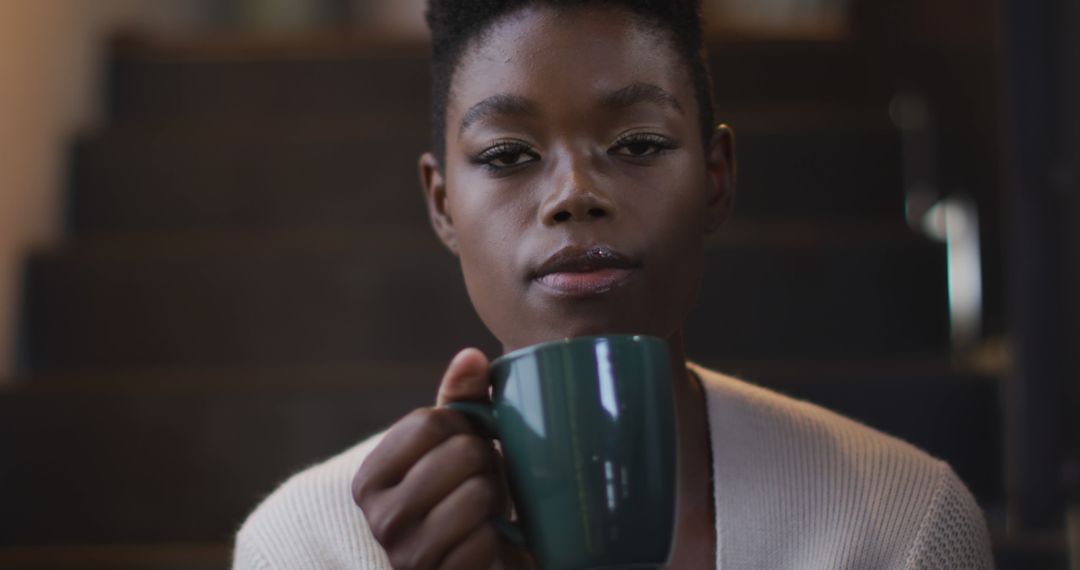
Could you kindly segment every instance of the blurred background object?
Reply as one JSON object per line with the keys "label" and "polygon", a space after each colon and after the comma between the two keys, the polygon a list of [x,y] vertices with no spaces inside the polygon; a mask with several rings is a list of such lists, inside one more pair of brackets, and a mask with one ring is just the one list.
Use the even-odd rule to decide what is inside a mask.
{"label": "blurred background object", "polygon": [[[0,568],[227,568],[231,535],[255,503],[292,472],[343,449],[428,402],[447,358],[465,344],[499,350],[471,310],[456,264],[429,231],[415,171],[416,156],[427,147],[429,83],[423,1],[325,0],[0,0],[0,457]],[[705,285],[686,333],[694,360],[832,408],[919,445],[952,464],[988,513],[1000,568],[1067,568],[1066,504],[1080,504],[1080,388],[1076,383],[1080,280],[1077,184],[1077,9],[1066,0],[756,0],[708,0],[709,45],[719,117],[738,132],[740,188],[736,216],[708,245]]]}
{"label": "blurred background object", "polygon": [[851,0],[706,0],[704,4],[707,23],[712,34],[717,35],[785,39],[799,38],[806,39],[839,39],[845,37],[850,31]]}

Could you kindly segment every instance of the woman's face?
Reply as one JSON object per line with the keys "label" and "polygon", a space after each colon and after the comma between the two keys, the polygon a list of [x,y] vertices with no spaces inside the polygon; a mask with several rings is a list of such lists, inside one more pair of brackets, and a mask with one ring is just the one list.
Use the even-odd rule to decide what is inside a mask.
{"label": "woman's face", "polygon": [[702,272],[704,235],[719,225],[731,203],[731,137],[721,130],[707,149],[701,142],[698,108],[689,74],[663,35],[626,12],[611,8],[558,9],[532,6],[502,18],[474,41],[455,69],[447,110],[445,169],[439,169],[431,154],[420,160],[432,221],[443,242],[459,256],[468,291],[479,316],[507,350],[564,337],[609,333],[653,334],[667,339],[679,331],[696,297]]}

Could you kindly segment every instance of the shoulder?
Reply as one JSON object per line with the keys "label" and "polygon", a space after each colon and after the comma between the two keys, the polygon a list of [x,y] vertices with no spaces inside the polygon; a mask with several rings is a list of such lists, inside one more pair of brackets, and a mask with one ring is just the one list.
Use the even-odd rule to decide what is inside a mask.
{"label": "shoulder", "polygon": [[[828,410],[704,368],[694,367],[705,386],[714,460],[718,521],[723,547],[736,556],[773,556],[768,565],[777,568],[787,567],[785,556],[809,557],[819,563],[810,567],[921,567],[906,564],[933,534],[926,531],[939,517],[960,517],[974,547],[990,556],[983,516],[967,490],[948,465],[910,444]],[[780,537],[782,546],[768,545],[767,549],[745,529],[747,524]],[[724,522],[723,513],[741,513],[741,520]],[[945,503],[960,506],[946,509]]]}
{"label": "shoulder", "polygon": [[773,443],[797,442],[802,445],[809,445],[819,451],[835,452],[845,456],[868,454],[887,457],[926,470],[932,470],[936,460],[910,444],[820,406],[793,398],[757,385],[694,365],[693,369],[701,378],[706,391],[710,424],[714,432],[723,427],[722,437],[772,438]]}
{"label": "shoulder", "polygon": [[915,539],[908,552],[904,567],[915,569],[957,568],[974,569],[993,568],[993,563],[989,535],[982,512],[969,491],[952,470],[945,466],[929,506],[924,516]]}
{"label": "shoulder", "polygon": [[380,441],[383,434],[378,434],[334,457],[292,476],[263,501],[249,516],[237,533],[233,564],[234,569],[362,568],[366,570],[390,568],[383,551],[371,535],[361,511],[351,500],[351,481],[356,471],[370,452]]}
{"label": "shoulder", "polygon": [[[706,391],[710,426],[719,443],[745,453],[743,446],[750,445],[766,453],[780,449],[795,448],[803,450],[803,454],[786,458],[785,465],[790,465],[792,460],[804,459],[806,454],[812,451],[815,458],[828,458],[835,462],[866,469],[868,461],[878,468],[870,472],[885,471],[932,479],[938,468],[938,461],[912,445],[817,405],[790,397],[754,384],[699,367],[693,367],[701,378]],[[829,464],[818,462],[823,467]]]}

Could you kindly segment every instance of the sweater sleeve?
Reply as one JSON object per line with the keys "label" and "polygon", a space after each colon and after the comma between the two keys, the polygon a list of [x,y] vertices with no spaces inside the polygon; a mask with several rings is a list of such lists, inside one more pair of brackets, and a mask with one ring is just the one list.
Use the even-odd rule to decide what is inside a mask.
{"label": "sweater sleeve", "polygon": [[[257,508],[236,535],[232,570],[389,570],[390,566],[385,553],[372,536],[359,508],[352,504],[347,483],[334,476],[324,482],[318,481],[318,476],[328,474],[317,469],[302,474],[281,487]],[[331,486],[325,483],[340,483]]]}
{"label": "sweater sleeve", "polygon": [[940,462],[934,496],[920,526],[903,568],[911,570],[932,570],[943,569],[984,570],[994,568],[988,532],[983,513],[965,486],[946,463]]}
{"label": "sweater sleeve", "polygon": [[390,565],[385,552],[373,537],[360,509],[352,501],[350,486],[353,475],[367,454],[381,438],[380,434],[336,457],[293,476],[262,502],[248,518],[237,533],[233,556],[233,570],[390,570]]}
{"label": "sweater sleeve", "polygon": [[233,554],[233,562],[232,566],[233,570],[269,570],[272,568],[269,562],[261,551],[257,544],[246,535],[240,534],[237,538]]}

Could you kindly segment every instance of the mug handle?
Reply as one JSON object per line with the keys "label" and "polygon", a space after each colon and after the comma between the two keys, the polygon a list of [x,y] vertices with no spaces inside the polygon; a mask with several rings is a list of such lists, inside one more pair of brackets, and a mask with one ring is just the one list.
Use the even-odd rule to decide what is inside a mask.
{"label": "mug handle", "polygon": [[[486,437],[499,440],[499,436],[492,406],[488,404],[469,402],[450,402],[442,406],[465,415]],[[526,543],[520,525],[501,517],[492,517],[491,522],[502,537],[519,548],[526,548]]]}

